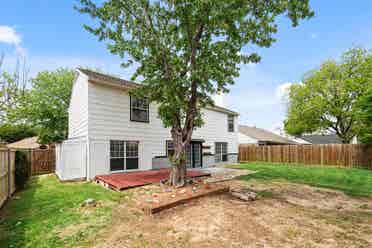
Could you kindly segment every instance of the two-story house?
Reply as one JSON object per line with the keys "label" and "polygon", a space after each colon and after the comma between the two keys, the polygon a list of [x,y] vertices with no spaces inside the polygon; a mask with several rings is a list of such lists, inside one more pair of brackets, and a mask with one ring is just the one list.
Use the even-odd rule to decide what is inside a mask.
{"label": "two-story house", "polygon": [[[143,99],[137,99],[130,96],[129,90],[140,85],[129,81],[84,69],[77,69],[77,74],[73,86],[69,110],[69,122],[68,139],[56,146],[56,173],[61,180],[84,179],[92,179],[97,175],[140,170],[148,170],[169,167],[170,163],[168,157],[173,151],[173,145],[171,140],[170,129],[163,126],[162,122],[158,116],[156,103],[150,103]],[[203,109],[204,125],[194,131],[192,141],[187,150],[187,164],[188,168],[207,167],[222,163],[230,163],[237,162],[238,144],[238,113],[221,107],[214,106]]]}

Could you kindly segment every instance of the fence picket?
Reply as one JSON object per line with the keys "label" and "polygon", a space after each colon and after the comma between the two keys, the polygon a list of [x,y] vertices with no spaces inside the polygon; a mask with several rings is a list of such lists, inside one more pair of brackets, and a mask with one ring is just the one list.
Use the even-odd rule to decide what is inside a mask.
{"label": "fence picket", "polygon": [[357,144],[326,144],[322,145],[275,145],[269,146],[247,145],[239,145],[239,158],[240,162],[249,161],[276,162],[281,163],[296,163],[308,165],[330,165],[344,167],[360,167],[372,169],[372,146]]}
{"label": "fence picket", "polygon": [[15,151],[7,149],[8,148],[0,148],[0,207],[4,204],[7,199],[12,195],[15,190],[14,174],[15,170],[14,161],[15,155]]}

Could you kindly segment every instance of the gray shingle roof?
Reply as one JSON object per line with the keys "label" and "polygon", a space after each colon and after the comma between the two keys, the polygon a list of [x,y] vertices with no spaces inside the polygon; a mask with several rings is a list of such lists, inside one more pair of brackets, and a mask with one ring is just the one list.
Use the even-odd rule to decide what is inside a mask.
{"label": "gray shingle roof", "polygon": [[7,145],[8,148],[19,149],[35,149],[40,147],[40,145],[38,142],[38,137],[36,136],[32,137],[26,138],[23,139]]}
{"label": "gray shingle roof", "polygon": [[333,134],[329,134],[325,135],[305,135],[300,137],[300,138],[309,142],[312,144],[342,144],[342,141],[337,135]]}
{"label": "gray shingle roof", "polygon": [[268,142],[284,144],[295,144],[297,143],[293,141],[283,137],[271,132],[264,129],[248,126],[243,125],[239,125],[239,132],[250,137],[262,142]]}
{"label": "gray shingle roof", "polygon": [[114,85],[130,89],[130,88],[134,88],[140,86],[141,84],[122,79],[112,76],[105,74],[82,68],[78,68],[78,72],[79,71],[83,73],[87,76],[88,76],[90,82],[97,83],[112,85]]}
{"label": "gray shingle roof", "polygon": [[240,115],[239,114],[239,113],[229,109],[215,105],[213,106],[209,106],[205,108],[208,109],[213,110],[215,111],[225,113],[236,116]]}

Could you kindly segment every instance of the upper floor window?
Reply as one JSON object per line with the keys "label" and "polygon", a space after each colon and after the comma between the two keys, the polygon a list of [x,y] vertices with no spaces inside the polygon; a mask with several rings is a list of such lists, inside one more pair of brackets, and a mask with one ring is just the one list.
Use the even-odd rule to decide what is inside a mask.
{"label": "upper floor window", "polygon": [[234,132],[234,116],[232,115],[228,115],[228,132]]}
{"label": "upper floor window", "polygon": [[130,99],[130,120],[132,121],[145,122],[149,122],[149,103],[147,99],[143,98],[136,98],[131,96]]}

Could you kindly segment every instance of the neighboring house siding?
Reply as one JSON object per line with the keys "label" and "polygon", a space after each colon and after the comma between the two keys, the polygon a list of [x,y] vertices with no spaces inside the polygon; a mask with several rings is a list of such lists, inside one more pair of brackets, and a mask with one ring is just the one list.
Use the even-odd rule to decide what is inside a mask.
{"label": "neighboring house siding", "polygon": [[[163,127],[161,120],[157,116],[157,109],[155,104],[150,104],[150,123],[145,123],[130,121],[130,98],[127,92],[122,90],[96,84],[89,83],[88,97],[89,109],[89,129],[91,174],[100,174],[109,173],[109,140],[135,140],[140,142],[139,147],[139,169],[144,170],[151,169],[153,156],[165,156],[165,141],[171,139],[169,129]],[[211,148],[203,151],[214,153],[214,142],[228,142],[228,153],[238,153],[238,120],[234,117],[235,125],[235,132],[228,132],[227,125],[227,114],[210,110],[203,110],[204,126],[195,130],[193,135],[193,139],[203,139],[206,141],[203,145]]]}
{"label": "neighboring house siding", "polygon": [[257,140],[241,133],[239,133],[238,136],[239,144],[257,144],[258,142]]}
{"label": "neighboring house siding", "polygon": [[70,105],[69,108],[69,129],[68,138],[74,138],[78,137],[87,136],[88,132],[88,83],[87,78],[84,74],[80,74],[75,81],[73,86]]}

